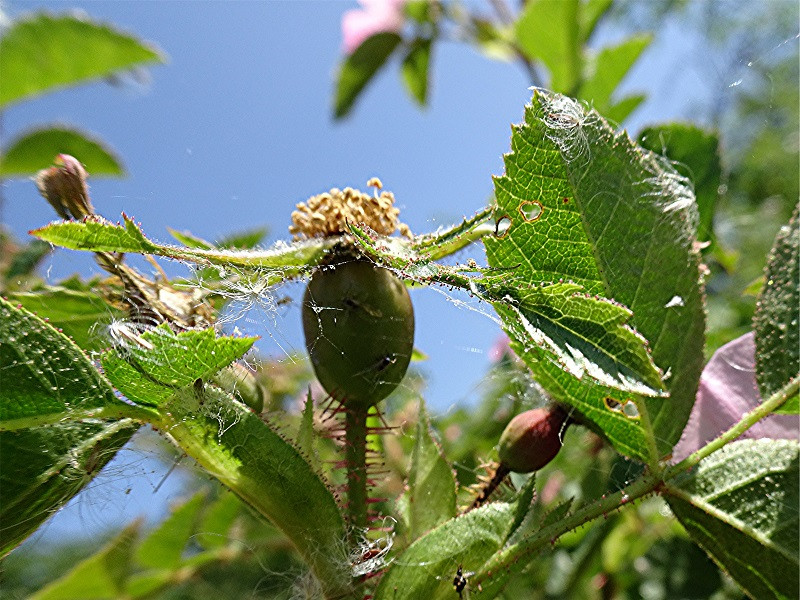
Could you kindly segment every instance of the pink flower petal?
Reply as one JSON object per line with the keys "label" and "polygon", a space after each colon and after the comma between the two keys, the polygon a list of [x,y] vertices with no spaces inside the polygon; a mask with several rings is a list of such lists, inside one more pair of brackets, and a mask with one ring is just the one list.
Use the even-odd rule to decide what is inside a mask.
{"label": "pink flower petal", "polygon": [[[755,356],[754,333],[750,332],[721,347],[713,356],[702,372],[696,400],[687,425],[680,440],[673,450],[673,461],[679,461],[717,437],[739,421],[741,417],[762,402],[755,378]],[[770,415],[749,429],[742,437],[747,438],[798,439],[800,435],[800,419],[795,415]]]}
{"label": "pink flower petal", "polygon": [[377,33],[387,31],[399,31],[402,27],[404,20],[403,7],[405,0],[360,0],[361,9],[354,9],[346,11],[342,18],[342,31],[344,52],[349,55],[356,50],[366,39]]}

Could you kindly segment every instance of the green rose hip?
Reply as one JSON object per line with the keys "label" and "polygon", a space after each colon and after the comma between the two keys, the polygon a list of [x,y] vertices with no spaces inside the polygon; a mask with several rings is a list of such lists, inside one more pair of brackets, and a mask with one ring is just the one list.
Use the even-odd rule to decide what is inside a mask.
{"label": "green rose hip", "polygon": [[388,270],[377,266],[367,259],[346,257],[336,259],[316,271],[307,286],[302,307],[302,319],[306,344],[316,376],[325,390],[349,408],[366,409],[388,396],[402,380],[407,370],[413,349],[414,317],[411,300],[404,284]]}

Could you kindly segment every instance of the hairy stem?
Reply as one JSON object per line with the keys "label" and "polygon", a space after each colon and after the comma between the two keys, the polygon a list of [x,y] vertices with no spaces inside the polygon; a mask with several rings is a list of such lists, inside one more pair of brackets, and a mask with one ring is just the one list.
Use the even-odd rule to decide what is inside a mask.
{"label": "hairy stem", "polygon": [[366,459],[367,429],[367,420],[368,410],[363,410],[359,408],[348,408],[345,413],[345,459],[347,471],[347,510],[352,535],[356,536],[367,527],[367,482]]}
{"label": "hairy stem", "polygon": [[77,408],[71,409],[67,412],[62,412],[24,417],[0,421],[0,431],[12,431],[32,428],[69,421],[75,422],[89,419],[106,420],[113,420],[130,419],[144,423],[153,421],[159,418],[158,412],[151,408],[128,404],[121,402],[101,407],[95,407],[83,409]]}

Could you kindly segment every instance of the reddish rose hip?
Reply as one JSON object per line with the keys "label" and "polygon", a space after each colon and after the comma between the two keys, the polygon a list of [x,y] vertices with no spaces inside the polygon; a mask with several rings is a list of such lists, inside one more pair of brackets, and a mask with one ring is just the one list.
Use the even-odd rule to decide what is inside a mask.
{"label": "reddish rose hip", "polygon": [[511,420],[501,436],[498,449],[501,466],[512,472],[526,473],[538,470],[548,464],[557,454],[561,447],[561,440],[568,415],[564,410],[556,406],[526,411],[517,415]]}

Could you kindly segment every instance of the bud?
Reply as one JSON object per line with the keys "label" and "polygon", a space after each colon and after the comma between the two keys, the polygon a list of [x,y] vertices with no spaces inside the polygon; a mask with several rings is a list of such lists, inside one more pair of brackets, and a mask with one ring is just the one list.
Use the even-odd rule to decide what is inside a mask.
{"label": "bud", "polygon": [[40,193],[51,205],[60,216],[65,219],[82,219],[87,216],[93,214],[94,210],[91,204],[86,180],[88,176],[84,168],[78,160],[69,155],[59,153],[54,162],[54,166],[39,171],[34,179]]}
{"label": "bud", "polygon": [[327,393],[351,408],[366,409],[389,395],[398,385],[406,373],[413,349],[414,327],[413,307],[405,285],[389,271],[365,259],[339,256],[315,272],[306,288],[302,308],[302,319],[306,344],[316,376]]}
{"label": "bud", "polygon": [[517,415],[511,420],[501,436],[498,447],[500,462],[508,471],[526,473],[541,469],[555,457],[561,448],[561,434],[569,423],[567,413],[560,407],[554,406],[526,411]]}

